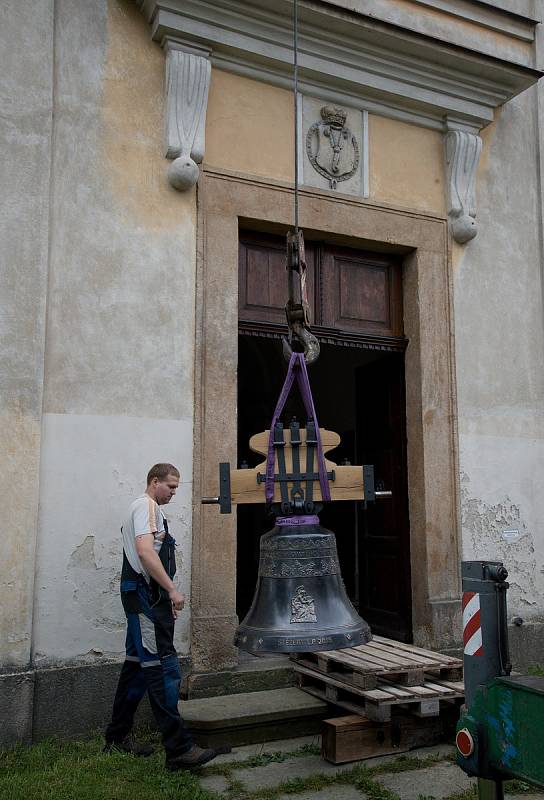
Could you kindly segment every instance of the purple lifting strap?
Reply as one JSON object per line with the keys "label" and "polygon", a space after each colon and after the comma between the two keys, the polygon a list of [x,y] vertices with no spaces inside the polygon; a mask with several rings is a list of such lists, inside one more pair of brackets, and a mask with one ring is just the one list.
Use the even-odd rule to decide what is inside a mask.
{"label": "purple lifting strap", "polygon": [[265,497],[267,503],[272,503],[274,496],[274,481],[275,453],[273,441],[275,425],[278,421],[294,382],[296,378],[308,416],[314,420],[317,440],[317,457],[320,487],[323,501],[330,501],[331,498],[321,441],[321,437],[311,391],[306,365],[303,354],[294,352],[291,356],[285,381],[272,418],[270,429],[266,470]]}
{"label": "purple lifting strap", "polygon": [[306,525],[319,525],[319,517],[316,515],[299,515],[291,517],[276,517],[275,521],[275,525],[279,527],[294,527]]}

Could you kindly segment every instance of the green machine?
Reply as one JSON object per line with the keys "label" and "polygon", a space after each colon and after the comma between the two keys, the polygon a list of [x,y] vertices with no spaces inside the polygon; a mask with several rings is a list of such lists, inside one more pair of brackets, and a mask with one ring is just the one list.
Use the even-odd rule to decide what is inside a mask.
{"label": "green machine", "polygon": [[503,800],[503,780],[518,778],[544,788],[544,678],[529,676],[511,676],[511,665],[509,660],[506,603],[507,572],[501,562],[468,561],[462,563],[464,672],[466,704],[462,708],[456,734],[457,764],[469,775],[478,777],[479,800]]}

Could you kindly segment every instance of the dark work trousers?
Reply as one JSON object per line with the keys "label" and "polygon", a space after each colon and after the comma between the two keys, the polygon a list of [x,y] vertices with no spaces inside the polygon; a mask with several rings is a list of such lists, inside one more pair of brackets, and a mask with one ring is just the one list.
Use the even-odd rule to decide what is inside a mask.
{"label": "dark work trousers", "polygon": [[151,707],[162,737],[167,759],[186,752],[193,746],[194,741],[178,711],[181,674],[178,658],[173,644],[174,620],[170,599],[161,599],[153,605],[150,601],[149,588],[142,578],[133,591],[122,592],[122,599],[127,619],[126,656],[121,672],[114,701],[112,720],[106,731],[106,742],[121,742],[131,731],[136,710],[141,699],[147,690]]}

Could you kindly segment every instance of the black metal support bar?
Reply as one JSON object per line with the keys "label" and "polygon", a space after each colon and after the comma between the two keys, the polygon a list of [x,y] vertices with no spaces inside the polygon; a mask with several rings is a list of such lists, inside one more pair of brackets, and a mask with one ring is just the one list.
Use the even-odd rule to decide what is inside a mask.
{"label": "black metal support bar", "polygon": [[[292,474],[294,473],[276,474],[274,476],[274,482],[282,484],[298,480],[302,481],[306,480],[315,481],[319,481],[319,472],[315,472],[310,474],[304,473]],[[266,476],[261,473],[257,473],[257,483],[260,484],[266,482]],[[333,470],[327,473],[327,477],[329,481],[335,481],[335,471]]]}
{"label": "black metal support bar", "polygon": [[224,514],[231,513],[232,508],[231,499],[230,462],[221,462],[219,465],[220,487],[219,503],[220,507],[220,513]]}
{"label": "black metal support bar", "polygon": [[376,497],[374,475],[374,465],[363,465],[363,476],[364,498],[364,503],[375,501]]}
{"label": "black metal support bar", "polygon": [[[314,457],[318,443],[316,434],[315,423],[313,419],[308,419],[306,426],[306,476],[314,474]],[[306,505],[307,511],[311,511],[313,507],[313,479],[306,478]]]}
{"label": "black metal support bar", "polygon": [[220,506],[220,513],[224,514],[231,513],[232,509],[231,484],[230,477],[230,462],[223,462],[219,464],[219,496],[210,496],[202,497],[200,502],[204,505],[214,504]]}

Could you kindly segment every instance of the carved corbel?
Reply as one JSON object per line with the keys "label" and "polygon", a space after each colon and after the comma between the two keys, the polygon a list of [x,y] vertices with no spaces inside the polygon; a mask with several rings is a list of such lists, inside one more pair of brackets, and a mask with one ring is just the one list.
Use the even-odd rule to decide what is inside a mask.
{"label": "carved corbel", "polygon": [[446,160],[448,175],[448,212],[452,237],[459,243],[466,243],[475,237],[477,233],[475,187],[477,169],[481,153],[482,141],[478,135],[470,132],[457,130],[450,130],[446,135]]}
{"label": "carved corbel", "polygon": [[168,170],[168,179],[171,185],[178,190],[184,191],[195,185],[199,176],[198,164],[203,161],[205,146],[205,124],[211,68],[208,58],[179,48],[168,43],[166,61],[166,132],[165,157],[173,160]]}

